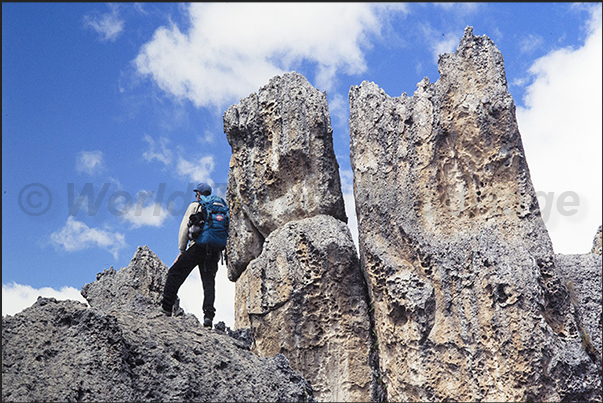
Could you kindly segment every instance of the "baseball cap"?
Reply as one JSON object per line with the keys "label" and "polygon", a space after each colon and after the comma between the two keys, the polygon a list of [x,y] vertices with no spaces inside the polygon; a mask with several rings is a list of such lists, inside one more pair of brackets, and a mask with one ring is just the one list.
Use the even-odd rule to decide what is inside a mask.
{"label": "baseball cap", "polygon": [[207,196],[211,194],[212,190],[212,189],[208,184],[204,183],[199,183],[195,189],[193,190],[195,191]]}

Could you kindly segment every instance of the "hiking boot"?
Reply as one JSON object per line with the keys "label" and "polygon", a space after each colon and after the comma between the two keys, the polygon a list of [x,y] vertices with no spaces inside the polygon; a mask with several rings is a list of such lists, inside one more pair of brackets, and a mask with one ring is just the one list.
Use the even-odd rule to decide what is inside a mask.
{"label": "hiking boot", "polygon": [[158,308],[158,310],[159,312],[166,316],[172,316],[172,310],[166,308],[162,306]]}
{"label": "hiking boot", "polygon": [[212,326],[212,319],[208,318],[205,318],[203,324],[204,328],[205,327],[211,328]]}

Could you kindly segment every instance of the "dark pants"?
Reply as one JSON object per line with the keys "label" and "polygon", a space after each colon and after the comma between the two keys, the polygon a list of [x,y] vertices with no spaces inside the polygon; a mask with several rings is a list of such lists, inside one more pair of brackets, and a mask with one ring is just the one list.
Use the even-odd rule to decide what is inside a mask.
{"label": "dark pants", "polygon": [[183,252],[168,272],[163,295],[162,305],[164,309],[171,310],[175,302],[178,290],[196,265],[199,267],[204,293],[203,306],[204,317],[213,320],[215,313],[214,303],[215,299],[215,278],[218,268],[218,262],[220,258],[220,251],[209,248],[204,245],[194,244],[189,248]]}

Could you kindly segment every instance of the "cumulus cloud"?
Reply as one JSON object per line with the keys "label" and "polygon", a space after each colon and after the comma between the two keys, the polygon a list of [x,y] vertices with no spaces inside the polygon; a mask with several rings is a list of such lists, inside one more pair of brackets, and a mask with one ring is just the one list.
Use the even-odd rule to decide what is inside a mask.
{"label": "cumulus cloud", "polygon": [[84,223],[76,220],[70,215],[65,226],[59,230],[50,235],[50,241],[55,247],[62,248],[68,252],[77,251],[95,247],[99,247],[107,250],[117,259],[120,250],[126,247],[125,236],[118,232],[112,232],[106,229],[91,228]]}
{"label": "cumulus cloud", "polygon": [[83,17],[83,21],[84,27],[95,31],[99,36],[101,41],[109,41],[114,42],[120,35],[123,32],[125,23],[120,17],[118,9],[115,4],[109,4],[110,12],[106,13],[93,12],[88,14]]}
{"label": "cumulus cloud", "polygon": [[189,161],[180,156],[177,165],[177,173],[188,178],[192,182],[196,183],[201,182],[205,182],[209,184],[213,183],[210,176],[215,166],[215,164],[213,156],[205,156],[197,161]]}
{"label": "cumulus cloud", "polygon": [[[435,29],[428,22],[421,24],[420,28],[424,39],[428,48],[431,50],[432,60],[436,65],[440,54],[449,53],[454,53],[464,33],[464,31],[442,33],[440,29]],[[417,67],[417,72],[423,67],[419,64]]]}
{"label": "cumulus cloud", "polygon": [[86,173],[90,175],[94,175],[103,172],[105,168],[104,165],[104,156],[101,150],[94,151],[83,151],[79,153],[76,158],[76,170],[79,172]]}
{"label": "cumulus cloud", "polygon": [[454,53],[460,41],[461,37],[452,33],[443,36],[444,39],[439,40],[431,44],[432,52],[434,63],[437,63],[440,54],[449,53]]}
{"label": "cumulus cloud", "polygon": [[340,3],[193,3],[186,8],[191,26],[183,33],[178,26],[162,27],[156,31],[151,41],[144,45],[134,62],[138,70],[143,75],[152,77],[159,87],[179,98],[191,100],[196,106],[221,106],[255,91],[272,77],[290,70],[294,66],[302,62],[314,63],[316,67],[316,86],[326,91],[330,89],[336,73],[359,74],[366,70],[363,48],[370,46],[368,37],[379,34],[382,24],[393,11],[405,11],[405,6],[398,4]]}
{"label": "cumulus cloud", "polygon": [[329,111],[332,121],[336,121],[338,123],[347,125],[348,120],[349,116],[349,99],[348,99],[340,94],[335,93],[329,101],[328,105]]}
{"label": "cumulus cloud", "polygon": [[86,300],[81,296],[80,291],[72,287],[63,287],[59,290],[47,287],[36,289],[28,285],[23,285],[13,282],[8,284],[2,284],[2,316],[9,315],[13,315],[20,312],[24,309],[29,307],[35,303],[39,296],[50,298],[52,297],[58,300],[74,300],[86,303]]}
{"label": "cumulus cloud", "polygon": [[[202,157],[196,160],[181,156],[182,149],[178,152],[174,153],[168,146],[169,140],[163,137],[157,143],[150,135],[146,135],[142,138],[149,146],[148,150],[143,153],[143,158],[149,162],[156,160],[161,162],[166,166],[170,165],[175,173],[181,177],[193,183],[204,182],[214,184],[210,177],[215,167],[214,157],[210,155]],[[166,216],[161,213],[158,216],[159,207],[147,206],[138,206],[138,213],[135,215],[131,213],[126,215],[125,218],[133,223],[141,222],[146,211],[149,221],[160,226]],[[213,142],[213,134],[209,132],[205,132],[204,137],[198,137],[199,143],[209,143]],[[143,213],[141,216],[141,208]]]}
{"label": "cumulus cloud", "polygon": [[519,44],[521,53],[531,53],[535,50],[543,46],[544,40],[540,35],[534,35],[530,34],[525,38],[521,40]]}
{"label": "cumulus cloud", "polygon": [[[430,50],[433,63],[437,65],[438,59],[440,54],[449,53],[454,53],[464,33],[463,27],[459,31],[459,26],[467,26],[464,22],[469,17],[474,15],[485,6],[479,3],[431,3],[429,6],[446,11],[446,22],[433,27],[429,22],[425,21],[420,24],[420,29],[427,48]],[[423,72],[423,65],[419,62],[416,66],[417,73]]]}
{"label": "cumulus cloud", "polygon": [[127,209],[122,217],[123,220],[131,224],[133,228],[139,228],[143,226],[161,227],[169,215],[167,210],[162,207],[162,201],[158,200],[154,201],[155,192],[145,192],[143,191],[138,193],[136,204],[131,208]]}
{"label": "cumulus cloud", "polygon": [[477,3],[462,3],[450,2],[451,3],[444,2],[441,3],[433,3],[432,2],[433,6],[441,8],[449,12],[453,12],[460,16],[473,14],[483,7],[483,4]]}
{"label": "cumulus cloud", "polygon": [[[585,27],[587,35],[583,46],[576,48],[564,48],[556,50],[535,61],[529,70],[532,82],[526,89],[523,107],[517,107],[517,118],[524,145],[533,183],[540,196],[539,200],[541,209],[547,212],[546,223],[554,245],[568,245],[562,249],[555,248],[556,253],[584,253],[588,251],[597,227],[601,224],[602,174],[602,75],[602,39],[601,4],[591,8],[591,17]],[[577,206],[564,207],[568,202]]]}

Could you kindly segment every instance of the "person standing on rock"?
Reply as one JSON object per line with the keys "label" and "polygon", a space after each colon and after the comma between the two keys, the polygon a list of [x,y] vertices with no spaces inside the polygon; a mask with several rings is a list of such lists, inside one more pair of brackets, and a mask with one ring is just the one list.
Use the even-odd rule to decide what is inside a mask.
{"label": "person standing on rock", "polygon": [[195,266],[199,267],[204,292],[203,307],[204,319],[203,326],[211,328],[215,312],[214,304],[215,300],[215,279],[221,254],[225,247],[228,233],[229,218],[229,210],[224,200],[216,195],[211,195],[212,189],[207,183],[199,183],[195,190],[197,200],[188,206],[181,223],[178,236],[178,241],[180,252],[167,274],[161,305],[162,312],[170,317],[179,289]]}

